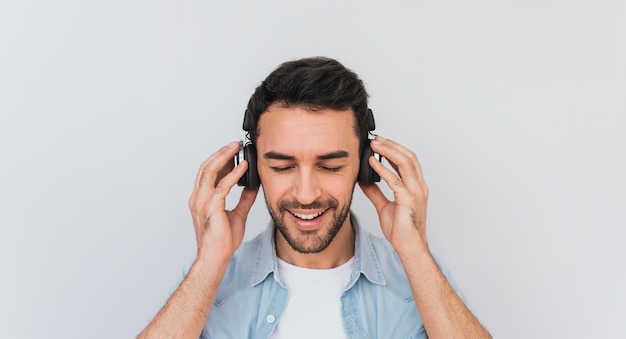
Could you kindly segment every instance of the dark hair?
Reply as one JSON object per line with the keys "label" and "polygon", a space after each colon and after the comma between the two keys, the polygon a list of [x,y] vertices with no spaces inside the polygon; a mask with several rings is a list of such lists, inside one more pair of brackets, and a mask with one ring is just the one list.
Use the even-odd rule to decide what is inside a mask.
{"label": "dark hair", "polygon": [[260,115],[266,111],[271,104],[279,102],[287,107],[294,106],[302,106],[311,110],[326,109],[343,110],[352,109],[355,117],[355,134],[359,137],[361,150],[368,138],[368,133],[366,117],[368,106],[367,101],[368,95],[362,82],[356,74],[334,59],[323,57],[312,57],[286,62],[273,71],[256,89],[248,103],[244,128],[248,131],[251,142],[256,143],[259,131],[258,126]]}

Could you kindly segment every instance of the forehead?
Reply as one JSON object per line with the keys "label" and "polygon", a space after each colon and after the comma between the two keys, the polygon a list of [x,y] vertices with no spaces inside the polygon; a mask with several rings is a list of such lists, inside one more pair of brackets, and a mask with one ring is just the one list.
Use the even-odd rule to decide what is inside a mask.
{"label": "forehead", "polygon": [[259,117],[258,128],[259,132],[256,143],[257,150],[261,153],[276,151],[297,156],[299,153],[313,155],[341,149],[350,152],[357,150],[359,140],[355,132],[355,118],[351,109],[338,111],[339,110],[325,109],[312,110],[300,106],[286,107],[279,104],[273,104]]}

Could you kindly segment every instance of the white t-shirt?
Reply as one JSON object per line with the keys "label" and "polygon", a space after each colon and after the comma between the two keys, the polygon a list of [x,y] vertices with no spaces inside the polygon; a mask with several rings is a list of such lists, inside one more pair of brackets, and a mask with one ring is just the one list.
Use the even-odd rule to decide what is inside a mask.
{"label": "white t-shirt", "polygon": [[341,295],[345,289],[354,267],[354,257],[347,262],[335,268],[329,269],[312,269],[295,266],[278,259],[278,269],[281,279],[289,290],[289,297],[286,308],[279,319],[275,329],[270,337],[271,339],[338,338],[347,338],[342,322],[341,311]]}

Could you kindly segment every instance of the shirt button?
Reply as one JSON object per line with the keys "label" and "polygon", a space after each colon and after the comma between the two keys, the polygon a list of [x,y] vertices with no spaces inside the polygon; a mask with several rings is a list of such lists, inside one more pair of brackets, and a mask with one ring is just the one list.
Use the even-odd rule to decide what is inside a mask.
{"label": "shirt button", "polygon": [[266,317],[266,322],[271,324],[275,322],[275,316],[271,314]]}

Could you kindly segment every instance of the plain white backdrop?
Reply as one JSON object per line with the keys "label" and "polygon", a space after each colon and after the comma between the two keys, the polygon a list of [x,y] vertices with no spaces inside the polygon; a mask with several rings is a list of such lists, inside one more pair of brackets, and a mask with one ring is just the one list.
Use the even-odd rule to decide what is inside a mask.
{"label": "plain white backdrop", "polygon": [[[432,248],[451,270],[475,313],[497,338],[616,338],[625,332],[626,281],[624,239],[626,196],[626,5],[621,1],[391,1],[384,4],[350,1],[216,3],[205,1],[0,1],[0,298],[0,338],[133,338],[163,305],[173,284],[195,253],[195,241],[187,202],[199,164],[222,145],[242,137],[241,123],[247,100],[261,80],[282,61],[318,55],[335,57],[365,80],[377,122],[377,133],[401,142],[418,154],[430,189],[428,236]],[[379,233],[374,209],[357,188],[353,209],[370,230]],[[263,229],[269,218],[261,198],[252,210],[246,239]],[[230,205],[240,191],[234,188]]]}

